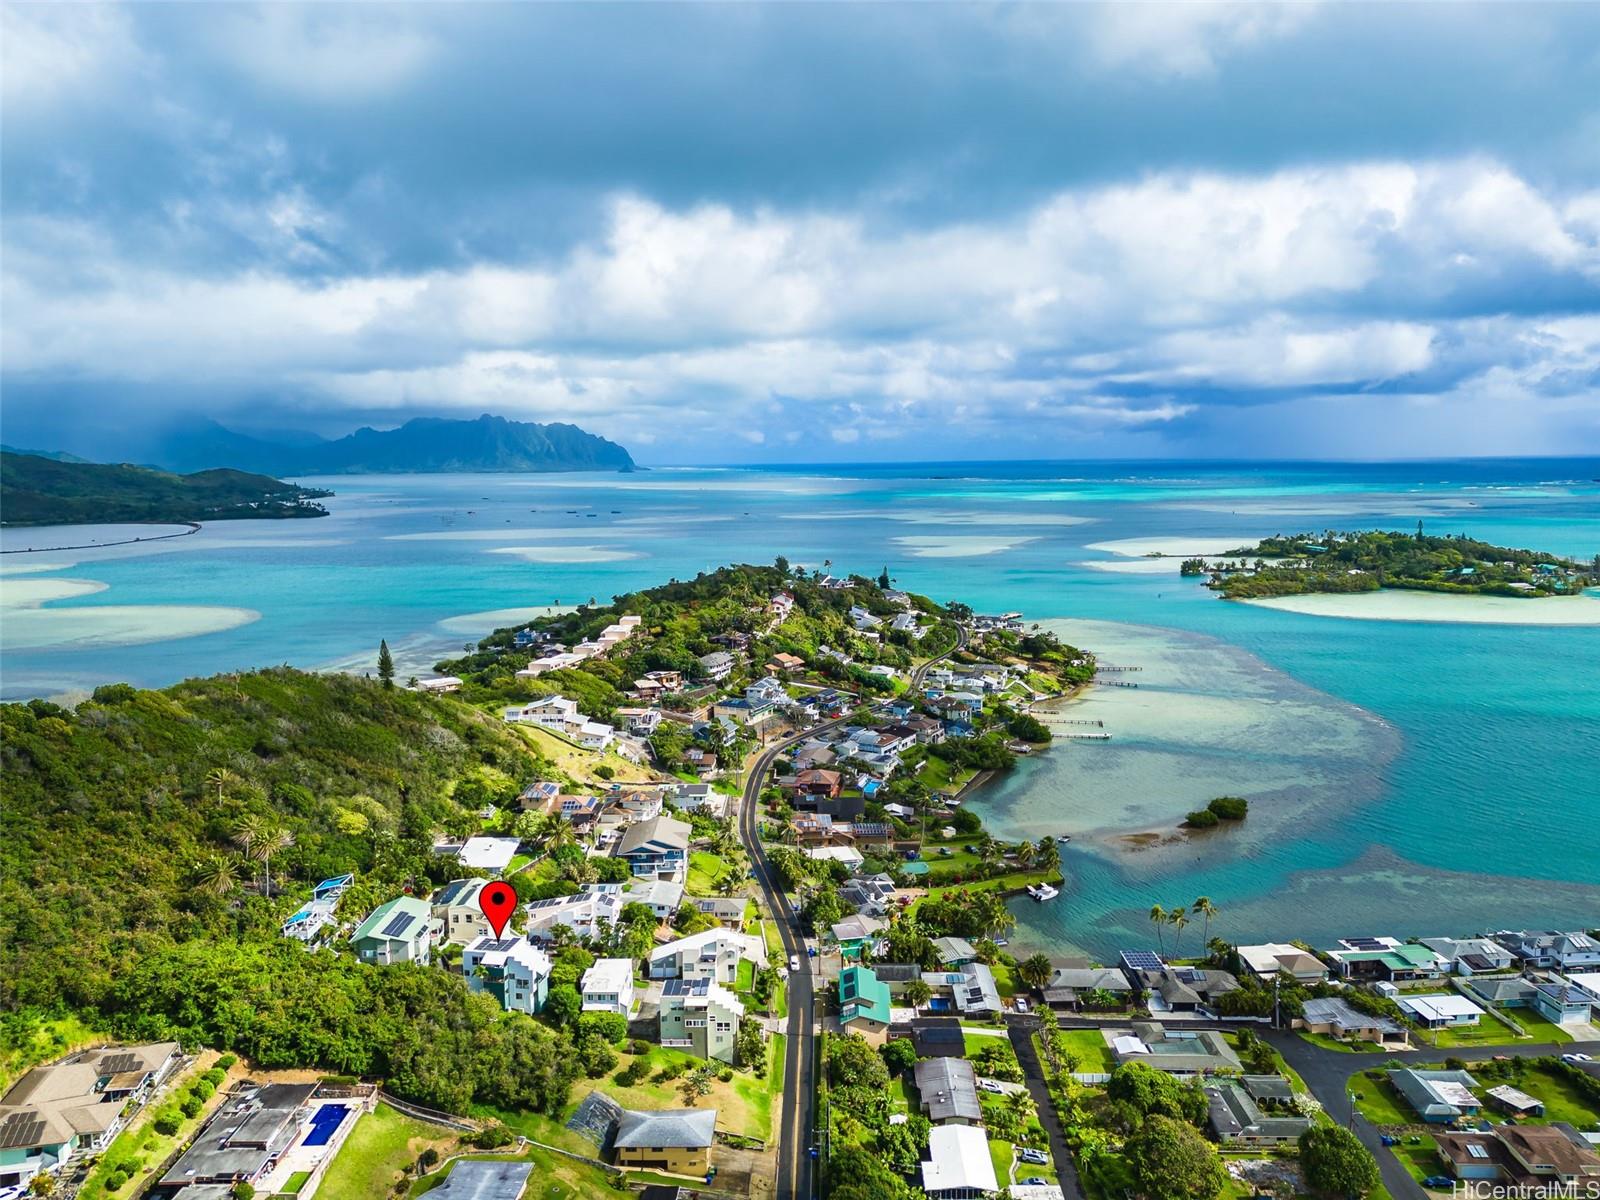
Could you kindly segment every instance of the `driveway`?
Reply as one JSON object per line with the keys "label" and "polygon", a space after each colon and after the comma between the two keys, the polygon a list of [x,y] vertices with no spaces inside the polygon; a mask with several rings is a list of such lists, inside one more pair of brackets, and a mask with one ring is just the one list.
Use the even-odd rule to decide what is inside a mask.
{"label": "driveway", "polygon": [[1047,1086],[1042,1067],[1031,1035],[1037,1027],[1037,1020],[1014,1017],[1009,1024],[1009,1037],[1024,1075],[1027,1088],[1034,1101],[1038,1119],[1048,1138],[1057,1179],[1065,1200],[1084,1200],[1084,1194],[1077,1175],[1073,1157]]}

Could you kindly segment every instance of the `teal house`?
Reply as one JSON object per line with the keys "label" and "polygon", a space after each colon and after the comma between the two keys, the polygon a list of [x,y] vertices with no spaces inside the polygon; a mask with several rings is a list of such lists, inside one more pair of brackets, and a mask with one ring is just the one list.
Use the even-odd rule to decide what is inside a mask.
{"label": "teal house", "polygon": [[845,968],[838,977],[840,1026],[848,1032],[860,1034],[875,1045],[886,1040],[891,1015],[889,987],[868,967],[852,965]]}
{"label": "teal house", "polygon": [[415,897],[402,896],[379,906],[357,928],[351,938],[352,947],[360,961],[379,965],[404,962],[415,962],[425,965],[429,962],[432,946],[439,931],[429,904]]}

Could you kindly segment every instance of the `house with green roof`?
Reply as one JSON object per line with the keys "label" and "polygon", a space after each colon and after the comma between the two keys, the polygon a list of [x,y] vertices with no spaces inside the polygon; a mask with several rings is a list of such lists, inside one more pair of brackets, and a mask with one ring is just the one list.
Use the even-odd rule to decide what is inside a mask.
{"label": "house with green roof", "polygon": [[1343,940],[1338,948],[1327,952],[1326,956],[1336,972],[1350,979],[1361,981],[1385,980],[1395,982],[1437,978],[1444,972],[1439,955],[1427,946],[1398,942],[1391,938],[1364,938]]}
{"label": "house with green roof", "polygon": [[415,962],[425,965],[429,962],[432,947],[440,931],[428,903],[414,897],[402,896],[379,906],[358,926],[351,938],[352,947],[360,961],[379,965],[403,962]]}
{"label": "house with green roof", "polygon": [[848,1032],[858,1033],[874,1044],[881,1044],[886,1040],[890,1017],[890,992],[888,984],[878,979],[874,971],[869,967],[853,965],[842,970],[838,980],[840,1021],[841,1028]]}

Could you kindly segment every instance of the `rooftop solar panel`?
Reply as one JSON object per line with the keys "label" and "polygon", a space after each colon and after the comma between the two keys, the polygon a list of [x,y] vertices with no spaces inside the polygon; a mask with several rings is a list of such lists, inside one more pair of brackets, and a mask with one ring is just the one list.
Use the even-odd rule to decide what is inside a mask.
{"label": "rooftop solar panel", "polygon": [[1124,951],[1121,955],[1122,960],[1127,967],[1136,970],[1160,970],[1163,965],[1158,955],[1154,952],[1143,950],[1136,951]]}
{"label": "rooftop solar panel", "polygon": [[29,1112],[18,1112],[0,1121],[0,1149],[11,1149],[33,1146],[44,1132],[46,1123],[43,1118]]}
{"label": "rooftop solar panel", "polygon": [[1487,1149],[1483,1145],[1476,1143],[1470,1143],[1467,1148],[1470,1157],[1478,1159],[1487,1159],[1489,1156]]}
{"label": "rooftop solar panel", "polygon": [[143,1065],[142,1060],[137,1055],[125,1052],[108,1056],[101,1061],[98,1068],[102,1074],[113,1075],[136,1070]]}
{"label": "rooftop solar panel", "polygon": [[387,937],[400,937],[415,923],[416,918],[412,913],[401,912],[394,915],[381,931],[380,936]]}

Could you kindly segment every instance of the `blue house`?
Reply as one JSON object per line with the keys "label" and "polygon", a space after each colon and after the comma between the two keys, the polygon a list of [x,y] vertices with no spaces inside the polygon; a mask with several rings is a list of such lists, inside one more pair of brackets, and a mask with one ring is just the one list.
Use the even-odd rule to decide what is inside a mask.
{"label": "blue house", "polygon": [[686,872],[691,828],[689,824],[663,814],[631,826],[625,831],[614,852],[614,856],[628,861],[635,876],[650,876],[658,878],[679,878]]}

